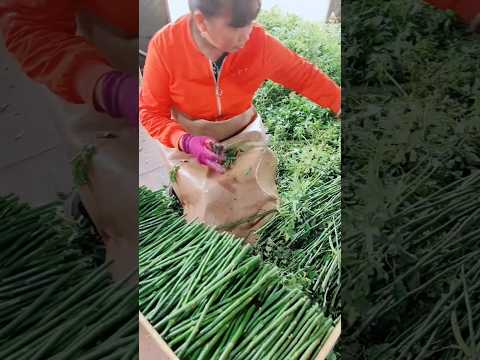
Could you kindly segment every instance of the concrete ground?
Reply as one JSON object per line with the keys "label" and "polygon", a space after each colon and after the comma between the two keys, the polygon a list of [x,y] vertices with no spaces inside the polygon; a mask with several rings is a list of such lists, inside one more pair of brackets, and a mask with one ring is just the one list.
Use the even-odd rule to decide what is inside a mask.
{"label": "concrete ground", "polygon": [[[139,133],[139,184],[144,185],[153,189],[168,185],[168,173],[159,164],[159,147],[161,146],[158,141],[153,140],[142,126],[140,126]],[[161,28],[170,21],[169,3],[165,0],[140,0],[139,4],[140,8],[140,27],[139,44],[140,50],[146,53],[148,47],[148,43],[154,34]],[[144,57],[140,56],[140,65],[143,70]]]}
{"label": "concrete ground", "polygon": [[159,163],[159,155],[160,143],[150,137],[144,128],[140,125],[139,134],[139,186],[145,185],[153,190],[156,190],[169,184],[169,174]]}
{"label": "concrete ground", "polygon": [[25,76],[16,62],[7,51],[3,44],[3,39],[0,38],[0,57],[1,61],[0,69],[0,195],[11,193],[17,194],[21,199],[35,205],[39,205],[57,199],[57,192],[69,192],[72,187],[69,162],[56,126],[56,114],[53,110],[44,88],[34,83]]}

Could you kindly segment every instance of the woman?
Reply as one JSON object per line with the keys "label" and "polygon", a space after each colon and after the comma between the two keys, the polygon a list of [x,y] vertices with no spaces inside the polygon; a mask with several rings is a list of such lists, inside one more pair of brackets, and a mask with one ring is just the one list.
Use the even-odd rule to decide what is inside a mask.
{"label": "woman", "polygon": [[252,106],[254,96],[265,80],[270,79],[305,96],[320,106],[328,108],[335,114],[340,115],[341,93],[339,86],[320,70],[287,48],[254,22],[261,8],[261,0],[189,0],[191,13],[160,30],[151,40],[144,70],[143,84],[140,96],[140,120],[152,137],[159,140],[168,151],[180,151],[195,157],[200,164],[220,173],[226,171],[222,165],[223,155],[211,150],[216,142],[223,141],[240,132],[253,122],[259,120]]}

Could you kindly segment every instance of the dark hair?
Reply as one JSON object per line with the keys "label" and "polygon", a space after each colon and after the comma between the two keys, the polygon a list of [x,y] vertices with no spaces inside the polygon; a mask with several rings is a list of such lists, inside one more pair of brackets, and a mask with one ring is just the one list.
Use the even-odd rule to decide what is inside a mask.
{"label": "dark hair", "polygon": [[247,26],[257,17],[261,7],[261,0],[188,0],[189,5],[191,12],[198,10],[202,12],[204,16],[208,18],[220,16],[228,12],[232,15],[232,19],[229,25],[236,28]]}

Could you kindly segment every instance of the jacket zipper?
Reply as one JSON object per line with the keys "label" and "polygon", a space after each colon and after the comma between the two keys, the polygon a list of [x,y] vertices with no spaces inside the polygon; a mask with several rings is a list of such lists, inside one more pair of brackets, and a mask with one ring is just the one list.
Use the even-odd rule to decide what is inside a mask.
{"label": "jacket zipper", "polygon": [[212,73],[214,82],[215,84],[215,92],[217,108],[218,116],[221,117],[222,115],[222,106],[221,101],[222,91],[219,84],[221,75],[223,69],[225,64],[222,65],[218,74],[218,79],[215,78],[215,74],[213,70],[213,63],[210,59],[209,61],[210,65],[210,69]]}

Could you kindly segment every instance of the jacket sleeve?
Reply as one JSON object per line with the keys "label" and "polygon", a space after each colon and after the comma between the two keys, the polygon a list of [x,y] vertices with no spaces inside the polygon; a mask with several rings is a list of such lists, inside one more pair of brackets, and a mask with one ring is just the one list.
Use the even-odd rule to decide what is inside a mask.
{"label": "jacket sleeve", "polygon": [[306,97],[320,106],[327,108],[335,113],[339,113],[341,106],[341,89],[336,83],[320,70],[312,64],[286,47],[278,40],[266,32],[265,49],[265,65],[267,73],[267,77],[273,81],[282,85]]}
{"label": "jacket sleeve", "polygon": [[92,103],[93,90],[99,77],[112,69],[106,60],[93,45],[89,43],[82,37],[76,35],[76,1],[68,0],[5,0],[0,3],[0,30],[3,35],[7,50],[16,58],[24,72],[33,80],[45,85],[54,93],[71,103]]}
{"label": "jacket sleeve", "polygon": [[454,4],[457,0],[426,0],[426,2],[440,9],[445,10],[450,9]]}
{"label": "jacket sleeve", "polygon": [[[140,120],[142,124],[148,132],[150,136],[158,140],[164,145],[171,148],[178,147],[179,138],[186,133],[182,126],[175,121],[171,116],[172,101],[170,96],[169,87],[170,74],[161,53],[162,53],[161,37],[157,34],[150,42],[144,69],[142,89],[140,95]],[[165,47],[163,51],[167,50]]]}

